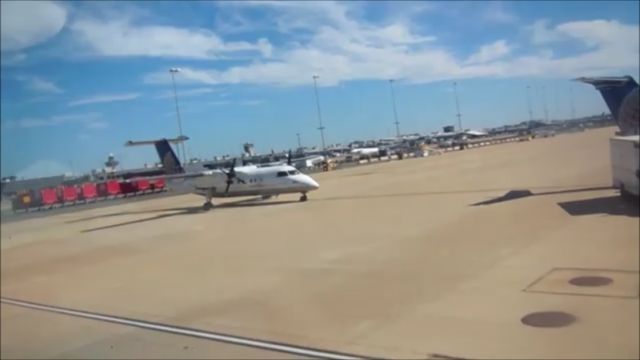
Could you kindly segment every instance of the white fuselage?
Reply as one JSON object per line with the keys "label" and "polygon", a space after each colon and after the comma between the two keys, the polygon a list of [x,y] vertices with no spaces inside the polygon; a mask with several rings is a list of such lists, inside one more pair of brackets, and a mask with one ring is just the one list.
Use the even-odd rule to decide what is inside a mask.
{"label": "white fuselage", "polygon": [[226,191],[228,177],[222,170],[214,170],[204,171],[202,176],[193,179],[194,188],[196,193],[204,196],[219,197],[249,196],[260,195],[275,195],[289,193],[305,193],[318,189],[319,187],[318,183],[309,176],[301,173],[293,167],[288,165],[284,165],[261,167],[253,165],[249,166],[236,167],[235,170],[236,177],[233,179],[228,191]]}

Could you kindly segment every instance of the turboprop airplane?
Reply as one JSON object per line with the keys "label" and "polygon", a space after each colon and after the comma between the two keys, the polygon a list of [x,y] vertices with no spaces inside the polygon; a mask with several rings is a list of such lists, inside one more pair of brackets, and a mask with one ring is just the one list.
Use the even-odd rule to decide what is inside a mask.
{"label": "turboprop airplane", "polygon": [[186,136],[174,139],[163,139],[147,141],[128,141],[125,146],[154,145],[163,167],[165,174],[154,178],[175,179],[184,179],[192,184],[194,193],[204,196],[206,200],[202,207],[207,211],[213,207],[212,198],[217,197],[259,196],[266,198],[276,195],[291,193],[301,193],[300,202],[307,201],[307,192],[319,189],[319,184],[309,176],[301,173],[289,163],[285,165],[265,166],[248,165],[235,167],[236,159],[232,161],[228,169],[218,169],[186,173],[170,144],[188,140]]}

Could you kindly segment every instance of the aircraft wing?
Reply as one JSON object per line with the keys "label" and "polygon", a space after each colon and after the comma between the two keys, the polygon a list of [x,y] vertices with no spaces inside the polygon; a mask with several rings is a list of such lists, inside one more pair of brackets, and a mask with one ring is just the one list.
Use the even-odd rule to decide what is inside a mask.
{"label": "aircraft wing", "polygon": [[131,182],[144,179],[145,180],[155,180],[160,179],[167,180],[182,179],[195,178],[199,177],[206,176],[206,174],[202,172],[195,173],[188,173],[174,174],[162,175],[146,177],[142,176],[140,177],[136,177],[126,180],[126,182]]}

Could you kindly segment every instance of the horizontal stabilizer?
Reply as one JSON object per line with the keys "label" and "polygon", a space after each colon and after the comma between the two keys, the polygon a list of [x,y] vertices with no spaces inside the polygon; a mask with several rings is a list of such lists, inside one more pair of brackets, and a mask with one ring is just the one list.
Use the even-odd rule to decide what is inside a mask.
{"label": "horizontal stabilizer", "polygon": [[179,136],[179,137],[172,139],[159,139],[155,140],[139,141],[132,141],[130,140],[125,143],[125,146],[130,146],[149,145],[154,145],[159,142],[164,140],[170,143],[176,144],[190,139],[186,136]]}
{"label": "horizontal stabilizer", "polygon": [[623,86],[629,83],[632,88],[638,86],[634,79],[630,76],[624,76],[620,77],[581,77],[573,80],[595,85],[594,86],[599,89],[605,87],[619,86]]}
{"label": "horizontal stabilizer", "polygon": [[127,141],[124,146],[153,145],[154,145],[161,163],[162,163],[164,171],[166,175],[179,174],[183,174],[184,170],[178,158],[172,149],[170,143],[179,143],[189,139],[185,136],[180,136],[174,139],[164,139],[144,141]]}

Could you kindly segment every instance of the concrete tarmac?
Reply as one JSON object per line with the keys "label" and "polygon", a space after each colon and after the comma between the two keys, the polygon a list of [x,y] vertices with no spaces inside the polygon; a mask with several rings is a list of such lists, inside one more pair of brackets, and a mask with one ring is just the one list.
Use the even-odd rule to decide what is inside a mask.
{"label": "concrete tarmac", "polygon": [[[623,202],[611,185],[608,139],[615,131],[608,128],[524,142],[492,146],[430,157],[391,162],[313,175],[322,186],[302,204],[296,194],[265,201],[217,200],[218,208],[208,212],[201,211],[202,197],[183,195],[4,223],[1,230],[1,297],[252,338],[363,356],[399,358],[584,358],[639,358],[639,221],[637,204]],[[40,311],[3,303],[0,307],[1,352],[2,358],[155,358],[159,357],[228,358],[281,358],[298,356]],[[526,316],[538,312],[562,312],[545,316]]]}

